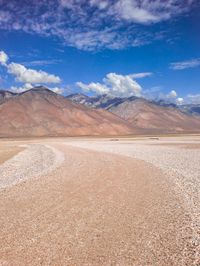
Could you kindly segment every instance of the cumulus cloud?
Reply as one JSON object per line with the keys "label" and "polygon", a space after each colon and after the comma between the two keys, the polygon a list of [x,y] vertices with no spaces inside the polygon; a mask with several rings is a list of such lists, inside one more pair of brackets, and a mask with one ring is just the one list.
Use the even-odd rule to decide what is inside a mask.
{"label": "cumulus cloud", "polygon": [[28,68],[27,68],[21,64],[15,63],[13,62],[8,64],[7,61],[8,61],[8,57],[6,53],[3,51],[1,51],[0,54],[0,63],[7,68],[8,73],[13,75],[16,77],[16,81],[29,84],[29,83],[33,84],[42,83],[46,84],[51,83],[60,83],[61,81],[59,77],[55,75],[51,74],[48,73],[41,70],[36,70]]}
{"label": "cumulus cloud", "polygon": [[[75,47],[79,49],[88,50],[92,50],[104,48],[115,49],[121,49],[130,46],[139,46],[156,39],[156,34],[150,32],[148,28],[144,28],[145,25],[153,24],[170,19],[186,12],[191,8],[194,0],[167,0],[163,1],[159,0],[118,0],[114,1],[108,0],[57,0],[53,1],[47,0],[33,1],[35,0],[25,1],[20,5],[18,0],[0,0],[0,29],[20,31],[31,33],[35,33],[44,36],[55,36],[64,41],[66,45]],[[138,26],[142,23],[142,27]]]}
{"label": "cumulus cloud", "polygon": [[130,76],[132,75],[125,75],[127,76],[120,75],[113,73],[109,73],[104,80],[105,84],[107,84],[112,90],[112,94],[116,95],[117,96],[124,96],[122,95],[130,96],[134,95],[135,96],[141,96],[142,87]]}
{"label": "cumulus cloud", "polygon": [[12,74],[17,77],[16,78],[17,81],[25,83],[34,83],[32,84],[41,83],[60,83],[60,81],[61,81],[59,77],[52,74],[49,74],[43,71],[39,70],[39,71],[31,69],[29,69],[24,66],[20,64],[14,63],[10,63],[8,66],[8,73]]}
{"label": "cumulus cloud", "polygon": [[175,90],[171,90],[171,91],[167,96],[167,98],[172,99],[176,98],[177,96],[177,92]]}
{"label": "cumulus cloud", "polygon": [[147,77],[153,74],[150,72],[145,72],[141,73],[126,75],[120,75],[115,73],[111,73],[107,74],[102,83],[96,83],[92,82],[88,84],[81,82],[77,82],[76,85],[80,88],[87,93],[92,92],[98,95],[102,95],[105,94],[111,97],[128,97],[135,96],[145,98],[149,100],[154,100],[158,101],[162,100],[168,103],[173,103],[178,105],[182,105],[186,102],[196,102],[200,103],[200,95],[188,95],[187,100],[178,96],[178,94],[175,90],[171,90],[170,92],[165,94],[161,92],[161,87],[155,87],[144,91],[140,84],[134,80],[134,77],[137,78]]}
{"label": "cumulus cloud", "polygon": [[142,87],[133,79],[132,75],[121,75],[114,73],[110,73],[106,75],[107,76],[103,79],[103,83],[95,83],[93,82],[89,84],[85,84],[81,82],[77,82],[76,85],[85,91],[91,91],[97,94],[107,94],[111,96],[123,97],[134,96],[141,96],[142,91]]}
{"label": "cumulus cloud", "polygon": [[0,51],[0,64],[5,65],[6,65],[7,61],[8,61],[8,57],[6,53],[4,51]]}
{"label": "cumulus cloud", "polygon": [[190,68],[194,68],[200,66],[200,58],[196,58],[198,59],[194,59],[186,61],[178,62],[174,62],[170,64],[170,68],[174,70],[182,70]]}
{"label": "cumulus cloud", "polygon": [[106,86],[102,84],[98,83],[94,83],[94,82],[87,84],[85,84],[81,82],[77,82],[76,85],[83,90],[83,91],[88,92],[90,91],[95,93],[98,94],[109,94],[109,88]]}
{"label": "cumulus cloud", "polygon": [[180,104],[184,101],[181,102],[181,99],[183,98],[178,97],[178,93],[174,90],[171,90],[169,93],[165,94],[161,92],[158,97],[158,99],[164,100],[165,101],[169,103]]}
{"label": "cumulus cloud", "polygon": [[185,103],[185,99],[181,97],[179,97],[177,92],[174,90],[172,90],[167,94],[160,93],[159,97],[157,98],[163,100],[164,100],[164,101],[169,103],[173,103],[177,105],[181,105]]}
{"label": "cumulus cloud", "polygon": [[176,99],[176,104],[178,105],[182,105],[184,103],[184,99],[180,97]]}
{"label": "cumulus cloud", "polygon": [[163,93],[162,91],[162,87],[153,87],[153,88],[143,91],[143,97],[150,100],[163,101],[167,103],[173,103],[179,105],[183,104],[185,101],[186,100],[178,96],[178,94],[175,90],[171,90],[171,91],[167,93]]}
{"label": "cumulus cloud", "polygon": [[87,93],[90,92],[94,93],[98,95],[102,95],[105,94],[111,97],[129,97],[133,96],[140,97],[150,100],[160,101],[161,100],[167,103],[172,103],[178,105],[182,105],[185,103],[189,103],[200,104],[200,94],[196,95],[187,95],[187,97],[181,98],[178,94],[174,89],[167,93],[164,93],[161,91],[162,87],[154,87],[150,89],[144,90],[142,86],[134,79],[147,77],[153,74],[150,72],[144,72],[142,73],[138,73],[126,75],[122,75],[114,73],[110,73],[106,75],[103,79],[102,83],[97,82],[97,83],[92,82],[88,84],[81,82],[77,82],[76,85],[82,90]]}

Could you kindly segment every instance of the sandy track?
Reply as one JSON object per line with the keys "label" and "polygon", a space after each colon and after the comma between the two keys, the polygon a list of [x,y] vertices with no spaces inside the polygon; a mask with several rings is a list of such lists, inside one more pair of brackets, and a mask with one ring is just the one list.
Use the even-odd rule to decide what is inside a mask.
{"label": "sandy track", "polygon": [[[198,147],[198,143],[190,143],[185,144],[185,142],[181,143],[179,140],[179,146],[175,146],[177,142],[173,143],[165,143],[165,147],[162,141],[156,143],[150,141],[145,144],[145,142],[118,142],[112,143],[109,141],[100,142],[96,141],[87,142],[81,141],[77,141],[75,142],[71,142],[70,145],[103,152],[108,152],[114,154],[118,154],[127,156],[133,158],[140,159],[152,164],[161,169],[165,172],[172,183],[176,184],[177,188],[185,199],[185,203],[191,211],[195,214],[199,213],[200,207],[200,150]],[[185,149],[182,145],[186,145]],[[195,150],[193,145],[197,148]],[[190,149],[190,145],[192,148]]]}
{"label": "sandy track", "polygon": [[193,240],[196,260],[200,264],[200,187],[200,151],[199,147],[200,143],[199,138],[194,141],[189,138],[187,139],[175,138],[171,140],[150,141],[150,140],[133,142],[129,141],[109,142],[111,141],[91,141],[87,142],[81,141],[77,141],[69,144],[75,146],[103,152],[108,152],[114,154],[119,154],[142,160],[151,164],[162,170],[170,184],[174,187],[174,191],[181,199],[191,219],[191,223],[190,227],[193,232]]}
{"label": "sandy track", "polygon": [[193,221],[187,206],[182,199],[182,195],[177,192],[175,187],[163,172],[151,164],[136,159],[99,152],[91,151],[60,144],[48,144],[65,155],[65,162],[41,178],[32,178],[0,192],[0,265],[137,265],[199,265],[196,250],[196,242],[194,243]]}

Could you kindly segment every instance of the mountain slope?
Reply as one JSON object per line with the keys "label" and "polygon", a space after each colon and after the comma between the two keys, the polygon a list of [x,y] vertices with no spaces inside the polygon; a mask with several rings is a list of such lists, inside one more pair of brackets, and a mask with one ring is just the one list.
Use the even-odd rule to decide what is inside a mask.
{"label": "mountain slope", "polygon": [[0,90],[0,104],[15,96],[16,94],[12,92],[8,91]]}
{"label": "mountain slope", "polygon": [[186,113],[189,114],[187,113],[192,114],[198,116],[200,116],[200,104],[189,104],[187,105],[183,105],[180,107],[181,111]]}
{"label": "mountain slope", "polygon": [[112,106],[113,105],[120,103],[127,99],[128,98],[113,97],[104,94],[104,95],[91,96],[90,98],[89,96],[79,93],[75,93],[77,94],[72,94],[65,97],[75,103],[82,104],[89,107],[96,108],[101,108],[106,109]]}
{"label": "mountain slope", "polygon": [[131,127],[127,122],[112,114],[104,110],[95,110],[73,103],[62,96],[58,95],[51,91],[43,87],[37,87],[39,88],[32,89],[23,93],[18,94],[0,105],[0,137],[31,136],[67,136],[90,135],[124,135],[134,133]]}
{"label": "mountain slope", "polygon": [[120,117],[130,123],[137,133],[142,134],[154,134],[161,133],[159,134],[172,133],[185,133],[183,132],[193,133],[200,132],[200,119],[197,115],[199,111],[199,106],[192,106],[186,105],[182,107],[162,100],[158,101],[152,101],[132,96],[132,97],[119,98],[117,97],[111,97],[107,95],[92,97],[85,96],[81,94],[82,101],[81,102],[77,94],[72,97],[70,95],[69,97],[72,101],[93,107],[105,109]]}
{"label": "mountain slope", "polygon": [[128,122],[142,133],[148,133],[146,134],[155,133],[181,133],[186,132],[190,133],[195,132],[200,132],[200,119],[197,117],[191,115],[185,114],[176,108],[168,106],[161,106],[158,104],[148,101],[144,99],[137,99],[133,100],[127,100],[120,104],[107,109],[111,112],[128,121]]}

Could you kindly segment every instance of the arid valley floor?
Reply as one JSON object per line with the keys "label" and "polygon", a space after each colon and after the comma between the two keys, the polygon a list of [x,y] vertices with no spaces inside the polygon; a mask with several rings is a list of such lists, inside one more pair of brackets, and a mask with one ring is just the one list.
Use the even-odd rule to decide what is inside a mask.
{"label": "arid valley floor", "polygon": [[64,138],[0,140],[0,265],[4,266],[37,265],[100,265],[169,266],[176,265],[185,266],[200,265],[200,136],[183,136],[182,137],[138,138]]}

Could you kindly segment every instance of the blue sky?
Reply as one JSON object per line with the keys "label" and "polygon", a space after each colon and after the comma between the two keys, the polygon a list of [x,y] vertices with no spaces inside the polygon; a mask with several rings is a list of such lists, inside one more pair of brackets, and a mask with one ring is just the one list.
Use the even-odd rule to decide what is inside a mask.
{"label": "blue sky", "polygon": [[107,93],[114,96],[128,96],[133,95],[151,98],[162,98],[179,103],[186,102],[200,102],[200,34],[199,23],[200,5],[197,0],[99,0],[60,0],[52,1],[44,0],[38,1],[6,0],[0,0],[0,88],[16,91],[22,91],[36,85],[42,84],[64,94],[81,91],[88,94]]}

